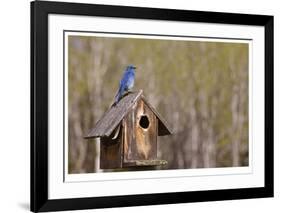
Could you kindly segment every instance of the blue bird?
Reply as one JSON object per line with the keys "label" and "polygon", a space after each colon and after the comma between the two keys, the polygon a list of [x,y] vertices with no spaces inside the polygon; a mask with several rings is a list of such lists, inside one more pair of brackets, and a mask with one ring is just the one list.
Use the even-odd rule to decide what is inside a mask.
{"label": "blue bird", "polygon": [[132,89],[134,85],[135,75],[135,71],[136,67],[132,65],[129,65],[124,72],[121,80],[120,81],[119,85],[119,89],[115,97],[115,100],[114,105],[118,103],[125,94]]}

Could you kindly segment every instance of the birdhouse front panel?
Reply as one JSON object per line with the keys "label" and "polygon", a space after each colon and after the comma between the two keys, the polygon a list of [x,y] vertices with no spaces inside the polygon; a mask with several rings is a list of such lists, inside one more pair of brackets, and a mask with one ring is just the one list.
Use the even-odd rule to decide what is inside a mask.
{"label": "birdhouse front panel", "polygon": [[132,109],[123,120],[124,150],[124,162],[131,162],[137,160],[152,160],[157,158],[157,118],[151,109],[146,105],[142,99],[140,99],[133,105]]}

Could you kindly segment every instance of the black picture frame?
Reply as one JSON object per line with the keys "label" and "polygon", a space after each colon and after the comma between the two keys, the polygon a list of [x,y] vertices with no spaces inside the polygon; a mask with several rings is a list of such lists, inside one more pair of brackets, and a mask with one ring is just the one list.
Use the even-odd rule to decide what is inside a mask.
{"label": "black picture frame", "polygon": [[[83,209],[116,207],[149,205],[209,201],[269,197],[273,196],[273,127],[273,16],[240,14],[196,11],[144,8],[121,6],[112,6],[89,4],[35,1],[31,3],[31,174],[30,187],[31,195],[30,199],[32,212],[43,211],[74,210]],[[265,30],[265,50],[264,54],[265,60],[265,77],[264,81],[265,85],[265,139],[264,137],[265,149],[264,151],[265,159],[264,187],[201,191],[153,194],[131,195],[103,197],[97,197],[70,199],[65,199],[49,200],[48,197],[48,14],[61,14],[110,17],[119,17],[143,19],[166,20],[198,22],[264,26]]]}

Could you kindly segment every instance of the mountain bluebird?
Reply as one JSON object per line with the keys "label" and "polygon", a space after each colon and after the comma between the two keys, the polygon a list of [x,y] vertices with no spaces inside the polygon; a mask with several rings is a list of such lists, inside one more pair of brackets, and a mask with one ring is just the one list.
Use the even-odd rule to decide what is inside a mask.
{"label": "mountain bluebird", "polygon": [[115,101],[114,104],[117,104],[125,94],[133,88],[134,84],[135,75],[135,71],[136,67],[132,65],[128,65],[126,69],[119,84],[119,89],[115,97]]}

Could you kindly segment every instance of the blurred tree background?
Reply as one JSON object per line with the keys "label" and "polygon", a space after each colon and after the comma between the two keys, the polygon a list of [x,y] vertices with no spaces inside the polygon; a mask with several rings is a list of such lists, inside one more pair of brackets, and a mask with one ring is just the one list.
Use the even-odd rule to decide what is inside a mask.
{"label": "blurred tree background", "polygon": [[118,89],[120,79],[126,66],[133,63],[137,68],[135,85],[134,90],[143,89],[145,95],[148,100],[166,120],[173,130],[173,135],[158,138],[159,143],[158,150],[159,159],[165,159],[169,163],[161,169],[175,169],[225,167],[248,166],[248,57],[249,51],[247,43],[237,43],[169,40],[151,39],[119,38],[80,36],[69,36],[68,45],[68,94],[69,160],[68,165],[70,173],[82,173],[103,172],[99,168],[99,139],[87,140],[83,138],[110,106]]}

